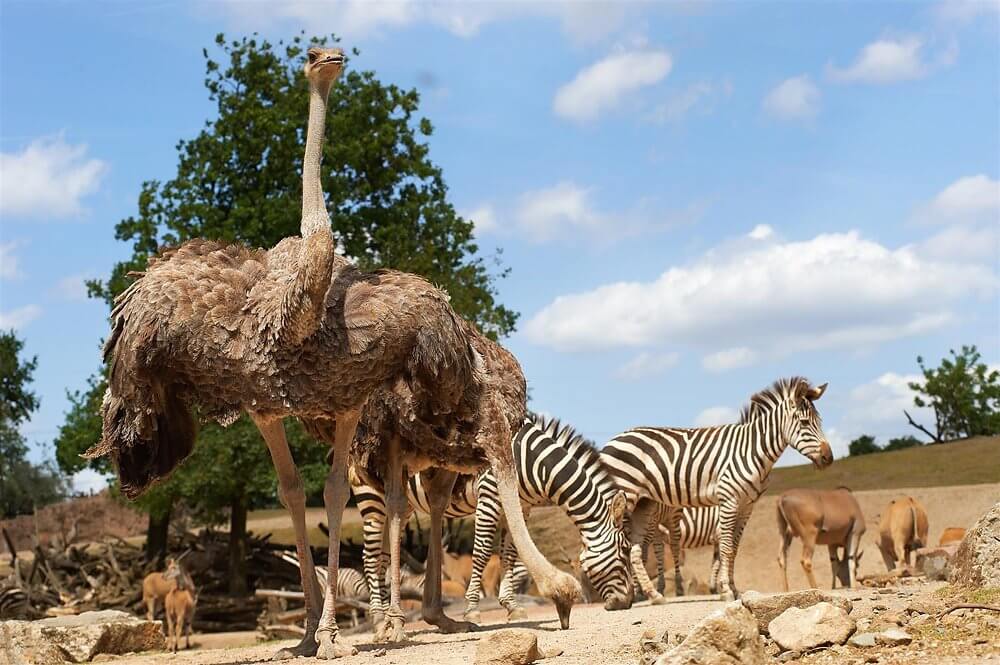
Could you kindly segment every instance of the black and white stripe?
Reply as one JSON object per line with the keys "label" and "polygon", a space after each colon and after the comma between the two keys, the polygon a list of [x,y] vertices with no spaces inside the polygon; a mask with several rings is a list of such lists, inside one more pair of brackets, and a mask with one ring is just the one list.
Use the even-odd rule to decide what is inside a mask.
{"label": "black and white stripe", "polygon": [[[646,576],[641,557],[641,541],[658,503],[676,508],[719,505],[719,548],[722,565],[719,585],[728,596],[738,594],[731,584],[735,555],[743,530],[755,502],[766,488],[771,468],[789,444],[822,468],[832,463],[832,456],[813,402],[821,396],[826,387],[812,388],[807,380],[796,377],[777,381],[773,386],[754,395],[738,423],[704,428],[676,428],[642,427],[631,429],[613,438],[602,450],[602,457],[619,487],[626,491],[631,507],[632,561],[637,577]],[[672,546],[679,547],[678,510],[669,511]]]}
{"label": "black and white stripe", "polygon": [[[718,505],[708,507],[686,507],[681,510],[679,523],[680,535],[680,548],[678,556],[673,556],[675,573],[675,585],[679,588],[684,588],[680,568],[684,562],[684,554],[686,550],[712,546],[714,550],[708,590],[712,593],[718,593],[718,576],[721,563],[718,550],[719,510]],[[657,515],[651,522],[643,543],[644,553],[649,545],[653,545],[658,568],[658,577],[657,590],[662,593],[664,586],[665,564],[664,539],[669,536],[669,515],[670,507],[661,505]],[[642,590],[649,595],[649,589]]]}

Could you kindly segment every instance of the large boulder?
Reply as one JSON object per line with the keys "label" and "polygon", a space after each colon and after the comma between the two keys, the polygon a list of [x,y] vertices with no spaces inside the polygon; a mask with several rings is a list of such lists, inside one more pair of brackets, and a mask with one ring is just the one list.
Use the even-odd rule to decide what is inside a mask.
{"label": "large boulder", "polygon": [[973,587],[1000,587],[1000,503],[997,503],[967,531],[951,563],[950,581],[955,584]]}
{"label": "large boulder", "polygon": [[852,602],[845,598],[824,593],[816,589],[808,589],[794,592],[775,594],[764,594],[754,591],[746,591],[741,596],[741,602],[753,615],[757,621],[758,629],[761,633],[767,635],[769,623],[791,607],[803,609],[823,602],[831,604],[842,609],[849,614],[852,609]]}
{"label": "large boulder", "polygon": [[958,548],[958,543],[953,545],[923,548],[915,550],[915,567],[917,571],[931,580],[947,580],[951,569],[951,562]]}
{"label": "large boulder", "polygon": [[542,658],[538,648],[537,637],[532,631],[524,629],[504,629],[491,633],[478,641],[474,665],[526,665]]}
{"label": "large boulder", "polygon": [[770,661],[753,615],[738,600],[728,604],[722,609],[708,615],[694,627],[680,645],[662,655],[655,661],[655,665],[764,665]]}
{"label": "large boulder", "polygon": [[769,632],[771,637],[783,650],[801,652],[821,646],[843,644],[856,630],[855,621],[841,608],[825,601],[804,609],[790,607],[769,623]]}
{"label": "large boulder", "polygon": [[8,646],[13,662],[32,664],[69,663],[88,662],[99,654],[119,654],[165,649],[165,639],[161,622],[144,620],[124,612],[107,610],[33,621],[11,621],[0,623],[0,642]]}

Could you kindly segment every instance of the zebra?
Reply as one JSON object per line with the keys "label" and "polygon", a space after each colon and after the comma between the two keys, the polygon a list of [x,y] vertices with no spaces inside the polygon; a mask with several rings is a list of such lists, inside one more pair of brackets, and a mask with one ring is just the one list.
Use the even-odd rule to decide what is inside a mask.
{"label": "zebra", "polygon": [[[605,607],[610,610],[625,609],[632,604],[631,576],[628,565],[628,543],[623,530],[625,494],[618,491],[593,444],[556,420],[530,414],[513,439],[514,455],[520,483],[520,496],[526,512],[533,506],[553,504],[562,506],[581,532],[584,548],[580,554],[581,567],[605,600]],[[496,480],[490,470],[478,476],[460,476],[444,516],[452,518],[476,516],[472,575],[466,595],[466,621],[480,621],[478,604],[482,591],[482,575],[491,555],[502,516]],[[363,519],[365,573],[371,587],[373,612],[384,611],[381,599],[386,596],[382,580],[384,539],[385,499],[383,490],[354,470],[351,475],[352,488]],[[508,611],[508,621],[522,617],[524,612],[517,604],[514,591],[526,573],[512,545],[505,539],[500,551],[505,570],[498,599]],[[406,488],[410,509],[429,511],[429,501],[418,473],[411,477]]]}
{"label": "zebra", "polygon": [[[710,593],[718,593],[718,576],[721,563],[718,548],[719,506],[685,507],[680,512],[679,526],[680,532],[680,552],[674,557],[675,595],[684,595],[683,581],[680,568],[684,560],[684,550],[712,546],[714,551],[709,584]],[[652,543],[658,567],[658,580],[655,591],[662,595],[665,584],[665,559],[664,536],[671,536],[668,529],[670,508],[659,503],[658,511],[651,520],[643,542],[643,561],[647,549]],[[663,601],[657,598],[651,588],[643,588],[642,579],[636,579],[637,584],[642,588],[644,593],[658,604]]]}
{"label": "zebra", "polygon": [[734,561],[743,530],[755,502],[766,489],[770,472],[781,453],[790,445],[812,461],[817,468],[825,468],[833,462],[831,449],[822,430],[820,417],[813,403],[824,394],[826,384],[814,388],[804,377],[777,380],[772,386],[753,395],[737,423],[703,428],[674,428],[638,427],[619,434],[605,445],[600,456],[627,495],[630,511],[631,559],[635,573],[641,578],[645,575],[641,554],[641,541],[657,503],[672,507],[667,518],[673,552],[679,551],[678,507],[719,505],[719,548],[721,565],[719,585],[725,598],[733,599],[739,594],[732,583]]}

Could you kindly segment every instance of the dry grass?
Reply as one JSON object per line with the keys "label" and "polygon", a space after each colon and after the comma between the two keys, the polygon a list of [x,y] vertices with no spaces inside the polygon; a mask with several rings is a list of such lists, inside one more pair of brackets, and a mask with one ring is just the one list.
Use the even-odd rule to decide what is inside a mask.
{"label": "dry grass", "polygon": [[818,474],[811,464],[774,469],[768,493],[777,494],[794,487],[819,489],[846,486],[855,491],[882,489],[971,485],[997,482],[1000,477],[1000,436],[976,438],[944,444],[838,459],[830,468]]}

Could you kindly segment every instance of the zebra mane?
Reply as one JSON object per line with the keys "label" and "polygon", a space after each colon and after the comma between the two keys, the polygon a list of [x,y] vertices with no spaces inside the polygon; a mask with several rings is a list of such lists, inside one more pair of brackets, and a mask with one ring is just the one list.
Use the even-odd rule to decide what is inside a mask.
{"label": "zebra mane", "polygon": [[776,405],[785,403],[790,396],[794,396],[804,387],[808,388],[811,384],[806,378],[799,376],[777,379],[772,385],[752,395],[748,403],[741,409],[739,423],[744,424],[756,418],[772,412]]}
{"label": "zebra mane", "polygon": [[529,411],[525,419],[542,431],[544,435],[550,438],[559,446],[566,450],[589,474],[598,487],[602,495],[606,496],[617,489],[613,478],[605,464],[595,443],[577,432],[571,425],[564,425],[556,418],[547,419],[540,414]]}

